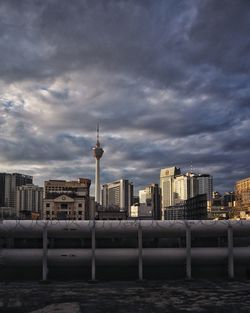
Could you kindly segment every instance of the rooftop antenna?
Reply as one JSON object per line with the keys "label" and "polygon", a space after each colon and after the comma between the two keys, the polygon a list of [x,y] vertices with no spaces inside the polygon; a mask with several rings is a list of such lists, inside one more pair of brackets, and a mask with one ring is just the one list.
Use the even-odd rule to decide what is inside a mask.
{"label": "rooftop antenna", "polygon": [[101,145],[100,144],[99,139],[99,124],[100,124],[98,120],[97,125],[97,146]]}

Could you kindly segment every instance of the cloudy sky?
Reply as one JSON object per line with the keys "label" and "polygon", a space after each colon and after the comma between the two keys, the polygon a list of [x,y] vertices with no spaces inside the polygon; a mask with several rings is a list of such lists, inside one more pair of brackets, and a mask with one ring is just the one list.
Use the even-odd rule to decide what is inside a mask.
{"label": "cloudy sky", "polygon": [[250,0],[214,0],[122,0],[0,0],[0,171],[25,173],[33,175],[35,183],[42,185],[45,179],[75,179],[79,177],[92,178],[94,187],[94,161],[91,148],[95,143],[96,123],[101,122],[101,142],[105,151],[101,164],[101,183],[127,177],[139,188],[153,182],[159,182],[160,168],[176,165],[186,172],[192,163],[193,171],[212,174],[214,178],[214,189],[220,191],[232,190],[236,180],[250,175],[250,111],[249,107],[250,27]]}

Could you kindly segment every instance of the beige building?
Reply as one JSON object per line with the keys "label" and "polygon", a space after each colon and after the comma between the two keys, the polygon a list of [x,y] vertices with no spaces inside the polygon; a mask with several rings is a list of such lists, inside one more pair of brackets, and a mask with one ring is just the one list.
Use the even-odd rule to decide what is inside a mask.
{"label": "beige building", "polygon": [[91,182],[89,179],[84,178],[80,178],[76,181],[54,180],[45,181],[44,194],[45,197],[43,203],[43,219],[60,219],[81,220],[90,218],[90,201],[89,190]]}
{"label": "beige building", "polygon": [[86,199],[82,197],[75,197],[73,198],[69,196],[65,195],[61,195],[53,199],[44,199],[44,211],[43,213],[44,219],[51,220],[51,219],[76,220],[81,220],[85,219],[86,215]]}
{"label": "beige building", "polygon": [[161,203],[162,201],[161,205],[162,209],[166,207],[168,207],[174,205],[174,180],[176,176],[181,174],[181,172],[179,168],[173,167],[169,167],[167,168],[161,169],[160,174],[160,186],[162,194]]}
{"label": "beige building", "polygon": [[236,212],[243,218],[250,218],[250,177],[243,179],[236,182],[235,187],[236,207]]}
{"label": "beige building", "polygon": [[76,181],[55,180],[53,180],[45,181],[44,186],[45,198],[48,194],[59,193],[66,193],[64,194],[71,193],[76,193],[80,196],[89,196],[89,189],[91,184],[91,180],[86,178],[80,178]]}

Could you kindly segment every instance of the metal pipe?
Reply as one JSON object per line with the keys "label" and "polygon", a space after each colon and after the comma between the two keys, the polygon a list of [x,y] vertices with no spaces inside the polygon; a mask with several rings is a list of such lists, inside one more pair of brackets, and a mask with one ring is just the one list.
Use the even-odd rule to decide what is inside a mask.
{"label": "metal pipe", "polygon": [[[143,266],[155,266],[180,265],[184,267],[186,262],[186,248],[143,248]],[[48,249],[48,266],[67,266],[71,267],[76,266],[80,267],[85,266],[90,266],[92,257],[92,249]],[[138,266],[138,249],[122,249],[119,248],[115,249],[95,249],[96,262],[96,266]],[[2,249],[0,253],[1,262],[5,267],[20,266],[36,266],[41,267],[43,255],[43,249]],[[209,265],[222,264],[227,266],[228,262],[228,248],[196,248],[192,247],[192,267],[203,265]],[[234,258],[235,266],[240,265],[248,265],[250,261],[250,247],[236,247],[234,250]]]}
{"label": "metal pipe", "polygon": [[43,230],[43,257],[42,261],[43,267],[43,281],[46,281],[47,279],[47,274],[48,270],[47,265],[48,247],[47,236],[47,226],[45,223]]}
{"label": "metal pipe", "polygon": [[[193,236],[205,237],[209,236],[213,237],[222,236],[227,236],[227,229],[229,225],[232,227],[235,236],[250,236],[250,221],[246,220],[238,221],[234,220],[226,221],[212,221],[208,220],[184,221],[158,221],[152,220],[150,221],[140,221],[143,233],[145,238],[154,236],[155,237],[185,236],[187,223],[190,226]],[[79,237],[84,238],[86,237],[91,238],[91,233],[92,221],[77,221],[53,220],[49,221],[41,220],[36,221],[24,220],[19,221],[9,220],[5,220],[0,223],[0,233],[2,237],[25,237],[29,238],[42,237],[42,231],[45,223],[47,225],[48,233],[48,237],[75,238]],[[119,237],[136,237],[138,228],[139,221],[124,220],[122,221],[99,221],[101,220],[95,222],[96,232],[96,238]]]}
{"label": "metal pipe", "polygon": [[96,258],[95,254],[96,248],[95,229],[95,222],[93,219],[92,232],[91,231],[92,235],[91,239],[92,245],[92,250],[91,267],[91,277],[92,281],[95,281],[96,279]]}
{"label": "metal pipe", "polygon": [[138,272],[139,280],[143,280],[143,267],[142,250],[143,246],[142,245],[142,228],[140,223],[138,226]]}
{"label": "metal pipe", "polygon": [[234,259],[233,248],[233,231],[232,226],[229,225],[228,228],[228,275],[230,279],[234,279]]}
{"label": "metal pipe", "polygon": [[187,224],[186,227],[186,275],[187,279],[191,279],[191,230],[190,225]]}

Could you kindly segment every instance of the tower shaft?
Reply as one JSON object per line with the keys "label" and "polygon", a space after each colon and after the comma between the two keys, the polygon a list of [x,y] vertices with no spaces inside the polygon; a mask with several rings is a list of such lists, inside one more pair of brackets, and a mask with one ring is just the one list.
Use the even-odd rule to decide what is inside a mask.
{"label": "tower shaft", "polygon": [[96,161],[95,172],[95,200],[99,205],[100,203],[100,160],[102,156],[104,151],[101,146],[99,139],[99,126],[98,124],[97,131],[97,139],[95,147],[92,148],[93,152],[93,156],[94,156]]}
{"label": "tower shaft", "polygon": [[95,201],[98,203],[100,203],[100,159],[96,158],[95,171]]}

